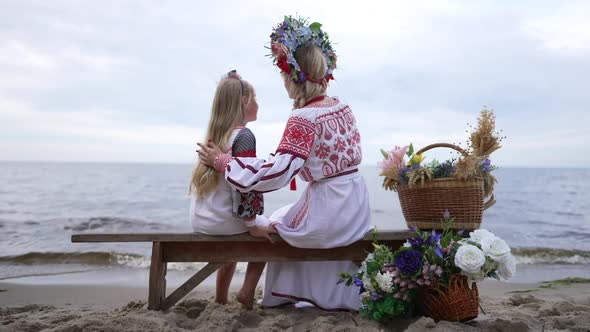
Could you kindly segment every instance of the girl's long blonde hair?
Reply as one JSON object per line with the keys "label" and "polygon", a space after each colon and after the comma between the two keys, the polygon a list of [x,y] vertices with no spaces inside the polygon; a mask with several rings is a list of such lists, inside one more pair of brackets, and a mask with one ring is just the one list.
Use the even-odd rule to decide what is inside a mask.
{"label": "girl's long blonde hair", "polygon": [[[246,81],[239,79],[237,73],[230,73],[218,83],[213,101],[210,118],[207,131],[206,138],[222,149],[226,148],[229,140],[234,129],[238,126],[244,124],[244,108],[250,103],[253,92],[253,87]],[[193,171],[191,182],[189,186],[189,193],[196,193],[198,197],[202,197],[213,190],[218,185],[219,179],[218,175],[214,169],[198,162]]]}
{"label": "girl's long blonde hair", "polygon": [[286,88],[294,101],[293,106],[294,109],[301,108],[311,99],[326,93],[327,82],[325,79],[327,68],[327,62],[320,48],[311,42],[308,42],[295,50],[295,58],[301,69],[309,77],[315,80],[322,80],[323,83],[317,83],[307,80],[302,83],[297,83],[292,80],[289,75],[283,72],[281,73],[285,83]]}

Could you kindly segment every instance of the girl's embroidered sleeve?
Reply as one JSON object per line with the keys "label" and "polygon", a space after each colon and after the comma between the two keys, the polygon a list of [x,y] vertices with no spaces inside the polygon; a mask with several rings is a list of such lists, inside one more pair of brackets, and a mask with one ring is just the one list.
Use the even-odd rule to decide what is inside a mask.
{"label": "girl's embroidered sleeve", "polygon": [[[245,226],[250,227],[255,226],[256,222],[255,217],[259,214],[263,214],[264,210],[264,205],[263,194],[250,192],[243,193],[236,191],[232,194],[233,204],[233,215],[244,220]],[[232,155],[235,157],[256,157],[256,140],[254,135],[248,128],[244,128],[239,132],[234,140],[232,148]]]}
{"label": "girl's embroidered sleeve", "polygon": [[280,143],[275,154],[271,154],[267,161],[260,159],[249,157],[235,157],[230,159],[226,159],[222,156],[219,160],[224,160],[223,165],[225,172],[225,176],[229,184],[235,189],[241,192],[249,192],[262,193],[276,190],[286,186],[299,171],[307,159],[313,146],[315,139],[315,129],[314,122],[304,117],[300,116],[292,115],[288,121]]}

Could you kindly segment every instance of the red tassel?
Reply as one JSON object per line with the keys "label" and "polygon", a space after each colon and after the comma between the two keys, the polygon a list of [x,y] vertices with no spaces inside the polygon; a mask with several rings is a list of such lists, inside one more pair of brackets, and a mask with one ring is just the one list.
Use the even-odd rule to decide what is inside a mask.
{"label": "red tassel", "polygon": [[295,191],[296,191],[296,179],[295,177],[291,180],[290,185],[290,190]]}

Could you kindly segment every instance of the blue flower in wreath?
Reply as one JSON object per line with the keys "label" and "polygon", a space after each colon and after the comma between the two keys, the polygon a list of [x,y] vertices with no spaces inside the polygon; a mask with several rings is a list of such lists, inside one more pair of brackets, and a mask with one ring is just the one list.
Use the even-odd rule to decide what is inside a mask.
{"label": "blue flower in wreath", "polygon": [[407,276],[412,275],[416,273],[421,269],[422,265],[422,259],[423,255],[420,251],[414,250],[405,250],[396,255],[394,262],[394,266],[398,268],[402,274]]}

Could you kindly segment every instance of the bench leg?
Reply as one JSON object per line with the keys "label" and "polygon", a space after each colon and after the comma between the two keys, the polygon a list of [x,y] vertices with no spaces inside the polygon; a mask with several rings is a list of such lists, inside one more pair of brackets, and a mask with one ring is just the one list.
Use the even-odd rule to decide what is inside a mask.
{"label": "bench leg", "polygon": [[171,294],[164,300],[162,301],[161,305],[160,310],[166,310],[171,307],[186,295],[220,267],[226,263],[209,263],[200,270],[193,276]]}
{"label": "bench leg", "polygon": [[163,250],[161,242],[153,242],[150,270],[148,304],[148,309],[153,310],[162,310],[161,305],[166,293],[166,280],[165,278],[167,270],[167,263],[163,261]]}

